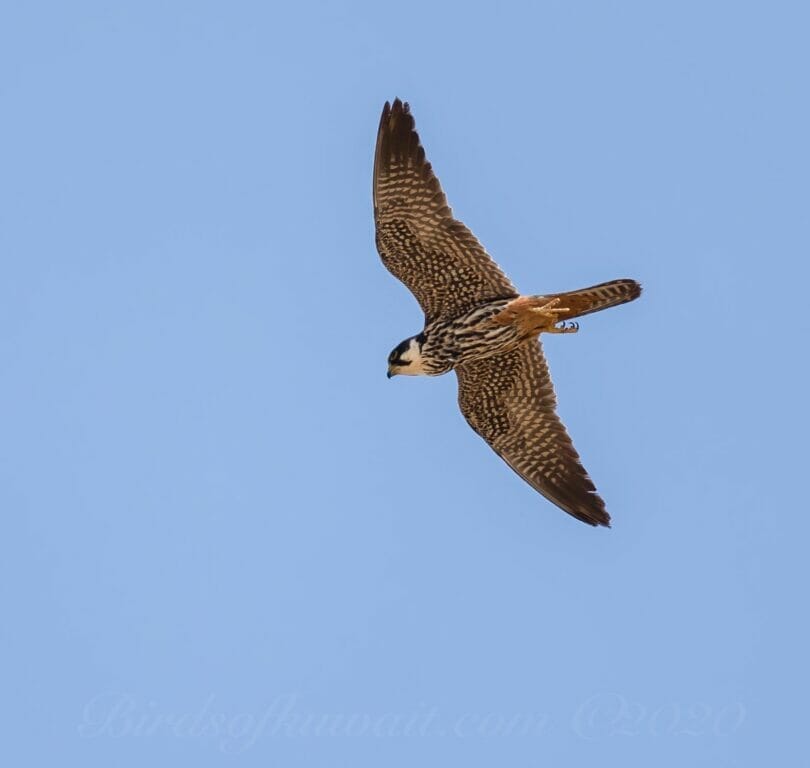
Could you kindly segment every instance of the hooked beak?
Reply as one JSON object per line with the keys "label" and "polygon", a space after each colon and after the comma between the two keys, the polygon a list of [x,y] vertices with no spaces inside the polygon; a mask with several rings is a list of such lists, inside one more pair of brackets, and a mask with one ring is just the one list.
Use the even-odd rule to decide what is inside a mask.
{"label": "hooked beak", "polygon": [[393,371],[389,368],[387,372],[387,378],[390,379],[396,374],[392,372]]}

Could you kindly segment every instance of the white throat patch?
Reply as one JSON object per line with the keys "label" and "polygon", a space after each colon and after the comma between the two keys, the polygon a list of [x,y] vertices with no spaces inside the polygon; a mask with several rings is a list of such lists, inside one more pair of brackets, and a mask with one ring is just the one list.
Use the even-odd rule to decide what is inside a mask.
{"label": "white throat patch", "polygon": [[400,361],[408,364],[397,368],[397,373],[403,375],[422,375],[425,373],[422,360],[419,343],[413,337],[409,343],[408,347],[403,354],[400,355]]}

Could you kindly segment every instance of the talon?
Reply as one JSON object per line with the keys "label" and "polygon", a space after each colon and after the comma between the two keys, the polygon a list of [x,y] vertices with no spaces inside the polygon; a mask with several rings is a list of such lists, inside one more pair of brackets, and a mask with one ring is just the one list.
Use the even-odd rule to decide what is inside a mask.
{"label": "talon", "polygon": [[546,332],[555,333],[576,333],[579,329],[579,323],[572,321],[568,322],[564,321],[560,321],[560,322],[548,328]]}

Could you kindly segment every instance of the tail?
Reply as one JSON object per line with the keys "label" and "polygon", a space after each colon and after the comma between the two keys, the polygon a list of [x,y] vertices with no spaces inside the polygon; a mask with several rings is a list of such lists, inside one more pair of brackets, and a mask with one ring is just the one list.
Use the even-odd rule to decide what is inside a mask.
{"label": "tail", "polygon": [[561,306],[567,307],[568,311],[559,313],[559,321],[569,320],[631,301],[639,297],[642,289],[639,283],[630,279],[619,279],[578,290],[550,295],[543,297],[548,299],[561,298]]}

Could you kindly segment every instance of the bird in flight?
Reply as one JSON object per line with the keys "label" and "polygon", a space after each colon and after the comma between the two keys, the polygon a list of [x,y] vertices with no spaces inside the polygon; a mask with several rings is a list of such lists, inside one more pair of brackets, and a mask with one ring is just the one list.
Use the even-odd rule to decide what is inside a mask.
{"label": "bird in flight", "polygon": [[539,340],[540,333],[575,333],[579,327],[573,319],[636,299],[642,288],[635,280],[619,279],[571,292],[541,295],[521,295],[467,227],[455,219],[420,142],[408,104],[397,99],[383,108],[376,144],[373,183],[373,198],[377,248],[385,267],[413,293],[425,314],[424,330],[395,346],[388,359],[388,378],[398,374],[435,376],[456,370],[459,407],[468,423],[516,473],[546,498],[576,518],[591,525],[609,526],[609,515],[556,412],[556,397]]}

